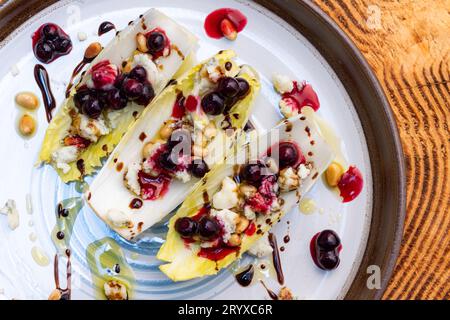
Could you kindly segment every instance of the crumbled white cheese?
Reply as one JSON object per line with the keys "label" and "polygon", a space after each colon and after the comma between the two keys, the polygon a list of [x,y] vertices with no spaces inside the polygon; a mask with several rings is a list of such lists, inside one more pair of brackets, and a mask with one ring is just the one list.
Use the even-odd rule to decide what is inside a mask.
{"label": "crumbled white cheese", "polygon": [[299,177],[295,171],[292,167],[289,167],[282,170],[278,179],[278,184],[282,191],[290,191],[294,190],[298,188],[300,184],[300,181]]}
{"label": "crumbled white cheese", "polygon": [[103,118],[101,117],[98,119],[92,119],[80,113],[80,125],[79,132],[80,136],[92,142],[97,142],[99,137],[106,135],[111,131],[107,126]]}
{"label": "crumbled white cheese", "polygon": [[254,220],[256,218],[256,214],[252,209],[250,206],[246,205],[244,208],[244,213],[245,217],[249,220]]}
{"label": "crumbled white cheese", "polygon": [[285,118],[290,118],[298,115],[299,114],[297,110],[297,109],[292,108],[291,104],[288,103],[287,100],[283,99],[281,99],[279,103],[280,112],[282,113]]}
{"label": "crumbled white cheese", "polygon": [[19,75],[20,73],[20,71],[17,65],[15,64],[12,66],[11,67],[10,71],[13,77],[15,77]]}
{"label": "crumbled white cheese", "polygon": [[130,220],[128,215],[122,211],[114,209],[110,209],[107,213],[107,220],[114,226],[119,228],[128,227],[129,227],[132,222]]}
{"label": "crumbled white cheese", "polygon": [[272,81],[274,85],[274,87],[278,93],[282,94],[291,92],[294,88],[294,84],[292,80],[288,77],[284,75],[277,74],[273,76],[273,80]]}
{"label": "crumbled white cheese", "polygon": [[128,296],[127,289],[125,285],[119,282],[114,280],[110,280],[110,281],[104,283],[104,293],[108,300],[127,300]]}
{"label": "crumbled white cheese", "polygon": [[55,164],[57,168],[62,170],[65,175],[70,170],[70,166],[68,164],[74,161],[78,158],[79,151],[77,147],[75,146],[66,146],[57,150],[52,153],[52,160]]}
{"label": "crumbled white cheese", "polygon": [[81,42],[86,40],[87,38],[87,34],[85,32],[81,31],[77,33],[78,40],[81,41]]}
{"label": "crumbled white cheese", "polygon": [[124,178],[125,178],[125,182],[129,190],[139,196],[141,193],[141,189],[138,178],[138,174],[141,169],[141,164],[136,162],[132,162],[129,166]]}
{"label": "crumbled white cheese", "polygon": [[176,178],[184,183],[186,183],[190,181],[191,180],[191,176],[186,169],[181,171],[177,171],[175,174],[175,178]]}
{"label": "crumbled white cheese", "polygon": [[272,254],[273,250],[269,242],[267,233],[257,241],[249,248],[248,253],[256,257],[261,258],[265,257],[271,254]]}
{"label": "crumbled white cheese", "polygon": [[238,214],[234,212],[227,209],[223,209],[225,210],[212,210],[211,212],[211,216],[216,218],[222,226],[223,228],[223,232],[222,239],[226,244],[229,240],[232,234],[235,232],[236,228],[236,223],[239,216]]}
{"label": "crumbled white cheese", "polygon": [[237,184],[231,178],[227,177],[222,181],[222,187],[220,191],[214,194],[212,202],[214,208],[219,209],[229,209],[234,207],[238,204],[239,198],[238,200]]}
{"label": "crumbled white cheese", "polygon": [[121,109],[121,110],[108,111],[106,116],[109,126],[113,129],[114,129],[118,126],[119,122],[123,119],[122,116],[124,112],[125,109]]}
{"label": "crumbled white cheese", "polygon": [[8,199],[4,207],[0,209],[0,214],[7,215],[8,225],[11,230],[15,230],[19,225],[19,213],[16,207],[16,203],[13,199]]}
{"label": "crumbled white cheese", "polygon": [[147,73],[147,77],[148,81],[152,84],[153,87],[158,87],[160,81],[160,77],[158,69],[154,62],[153,62],[147,54],[137,54],[136,56],[135,54],[132,64],[132,68],[136,67],[137,66],[141,66],[145,69]]}
{"label": "crumbled white cheese", "polygon": [[215,58],[213,58],[208,61],[205,66],[207,72],[210,80],[215,83],[217,83],[220,78],[221,78],[223,74],[219,61]]}
{"label": "crumbled white cheese", "polygon": [[302,180],[307,178],[310,175],[311,171],[305,164],[301,164],[298,169],[298,174]]}

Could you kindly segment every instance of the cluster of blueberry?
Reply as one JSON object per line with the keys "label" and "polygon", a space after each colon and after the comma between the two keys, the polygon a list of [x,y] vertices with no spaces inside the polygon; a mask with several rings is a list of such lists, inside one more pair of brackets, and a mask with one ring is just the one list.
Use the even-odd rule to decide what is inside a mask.
{"label": "cluster of blueberry", "polygon": [[38,60],[44,63],[49,63],[51,62],[60,56],[68,54],[72,48],[72,43],[70,37],[62,31],[62,29],[56,25],[48,23],[43,25],[37,32],[33,37],[34,41],[34,53]]}
{"label": "cluster of blueberry", "polygon": [[79,111],[89,117],[94,119],[98,118],[104,109],[108,108],[112,110],[120,110],[126,107],[129,101],[133,101],[138,104],[144,106],[148,105],[155,95],[152,85],[148,82],[146,70],[142,66],[137,66],[129,72],[131,73],[118,75],[112,87],[105,89],[93,89],[85,86],[78,90],[74,97],[74,102]]}

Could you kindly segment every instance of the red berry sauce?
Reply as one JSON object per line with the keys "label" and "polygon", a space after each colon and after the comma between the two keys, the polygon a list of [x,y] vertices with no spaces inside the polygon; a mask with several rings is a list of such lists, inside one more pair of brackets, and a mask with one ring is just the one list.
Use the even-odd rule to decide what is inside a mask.
{"label": "red berry sauce", "polygon": [[32,45],[35,56],[38,60],[44,63],[50,63],[60,57],[66,55],[70,53],[72,49],[72,42],[69,35],[62,30],[62,28],[55,24],[51,23],[46,23],[41,26],[33,33],[32,38]]}
{"label": "red berry sauce", "polygon": [[348,170],[341,178],[338,184],[338,187],[340,191],[340,196],[343,198],[343,202],[346,203],[351,201],[355,199],[361,192],[364,184],[362,174],[355,166],[351,166]]}
{"label": "red berry sauce", "polygon": [[[321,269],[323,269],[323,268],[318,260],[317,254],[318,250],[320,250],[317,245],[317,239],[321,233],[322,232],[319,232],[313,236],[310,242],[310,253],[314,263]],[[338,255],[341,251],[342,251],[343,247],[341,243],[336,249]]]}
{"label": "red berry sauce", "polygon": [[230,8],[222,8],[212,12],[206,17],[204,25],[205,30],[208,36],[215,39],[221,39],[224,35],[221,29],[221,22],[225,19],[229,19],[236,29],[238,33],[244,29],[248,22],[246,17],[243,13],[238,10]]}
{"label": "red berry sauce", "polygon": [[177,98],[174,104],[171,117],[177,119],[182,119],[186,112],[184,105],[184,98],[181,93]]}
{"label": "red berry sauce", "polygon": [[141,195],[144,200],[156,200],[162,197],[167,193],[169,185],[171,181],[171,178],[163,174],[161,174],[156,177],[147,174],[142,171],[138,173],[138,177],[139,183],[141,187]]}
{"label": "red berry sauce", "polygon": [[294,89],[290,92],[282,95],[283,100],[289,101],[290,105],[294,108],[300,113],[303,107],[308,106],[312,107],[316,112],[320,107],[320,103],[317,94],[313,88],[310,84],[304,83],[300,85],[294,80]]}
{"label": "red berry sauce", "polygon": [[255,223],[251,223],[245,231],[245,235],[247,236],[251,236],[255,234],[256,230],[256,226]]}

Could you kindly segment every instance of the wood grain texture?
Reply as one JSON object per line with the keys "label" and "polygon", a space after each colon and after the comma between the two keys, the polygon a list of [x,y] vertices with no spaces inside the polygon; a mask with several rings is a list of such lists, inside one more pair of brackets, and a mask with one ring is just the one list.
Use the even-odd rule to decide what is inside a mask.
{"label": "wood grain texture", "polygon": [[315,0],[316,4],[334,20],[349,36],[362,52],[377,76],[388,98],[395,115],[401,138],[407,165],[407,213],[402,247],[392,280],[384,295],[384,299],[450,299],[450,293],[450,134],[449,130],[450,114],[450,0]]}

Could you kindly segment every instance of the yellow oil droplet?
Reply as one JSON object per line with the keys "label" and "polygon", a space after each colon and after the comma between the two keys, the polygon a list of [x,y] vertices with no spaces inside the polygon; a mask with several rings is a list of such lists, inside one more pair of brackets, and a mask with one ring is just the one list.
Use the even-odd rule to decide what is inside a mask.
{"label": "yellow oil droplet", "polygon": [[299,208],[302,214],[309,215],[314,214],[317,209],[316,205],[314,200],[309,198],[305,198],[300,201]]}
{"label": "yellow oil droplet", "polygon": [[40,266],[44,267],[49,265],[50,264],[50,260],[47,255],[41,248],[34,246],[31,251],[31,254],[35,262]]}

